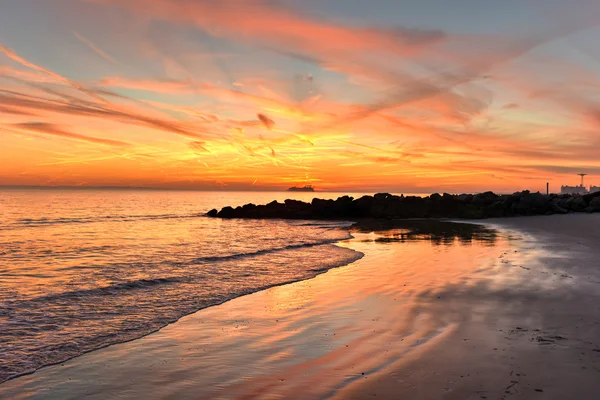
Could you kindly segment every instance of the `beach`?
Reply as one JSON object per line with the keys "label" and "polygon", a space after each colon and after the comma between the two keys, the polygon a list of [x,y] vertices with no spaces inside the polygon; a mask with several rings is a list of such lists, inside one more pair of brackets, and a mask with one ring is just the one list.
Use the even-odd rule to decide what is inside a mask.
{"label": "beach", "polygon": [[17,399],[136,398],[232,399],[271,398],[419,398],[494,399],[499,398],[592,399],[599,389],[600,359],[599,327],[600,273],[596,268],[600,216],[583,214],[482,221],[486,228],[421,228],[417,230],[395,229],[373,232],[368,228],[352,230],[354,238],[338,244],[365,253],[363,258],[344,267],[332,269],[311,279],[275,287],[203,309],[141,339],[114,345],[0,384],[0,397]]}
{"label": "beach", "polygon": [[[531,259],[514,265],[516,271],[521,270],[519,281],[496,288],[483,284],[463,290],[449,287],[442,296],[447,300],[437,308],[441,316],[447,314],[449,309],[458,311],[459,328],[452,337],[435,351],[427,352],[408,360],[402,360],[373,379],[339,394],[337,398],[364,399],[368,398],[483,399],[595,399],[600,388],[598,381],[600,374],[600,302],[600,270],[598,266],[598,257],[600,233],[598,216],[580,214],[572,215],[531,217],[491,220],[483,221],[490,226],[523,234],[516,251],[528,252]],[[481,307],[487,311],[475,312]]]}

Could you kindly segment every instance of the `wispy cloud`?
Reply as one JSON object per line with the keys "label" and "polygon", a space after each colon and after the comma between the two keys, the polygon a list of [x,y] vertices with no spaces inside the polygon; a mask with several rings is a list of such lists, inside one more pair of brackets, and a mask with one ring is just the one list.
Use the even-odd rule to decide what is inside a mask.
{"label": "wispy cloud", "polygon": [[73,31],[73,35],[80,41],[87,46],[98,55],[113,64],[119,64],[119,62],[113,57],[101,49],[97,46],[90,40],[79,33],[75,31]]}
{"label": "wispy cloud", "polygon": [[309,54],[315,53],[319,54],[344,53],[362,51],[381,51],[401,55],[406,55],[445,38],[444,33],[438,30],[412,29],[403,27],[390,28],[363,28],[351,27],[307,17],[300,12],[271,1],[243,1],[235,0],[182,2],[178,1],[158,0],[149,3],[142,0],[107,0],[113,3],[137,13],[149,15],[150,18],[192,24],[216,36],[223,36],[242,41],[261,41],[283,49],[291,47]]}
{"label": "wispy cloud", "polygon": [[127,147],[132,145],[122,141],[94,137],[66,131],[61,127],[50,123],[38,122],[28,122],[26,123],[19,123],[11,125],[16,129],[24,131],[31,131],[42,134],[55,136],[103,145],[117,147]]}
{"label": "wispy cloud", "polygon": [[83,93],[95,99],[104,102],[106,101],[103,98],[88,90],[82,85],[76,82],[62,76],[50,70],[37,65],[25,59],[12,50],[5,46],[0,45],[0,52],[4,53],[8,57],[18,63],[24,66],[35,70],[41,72],[58,81],[69,85]]}

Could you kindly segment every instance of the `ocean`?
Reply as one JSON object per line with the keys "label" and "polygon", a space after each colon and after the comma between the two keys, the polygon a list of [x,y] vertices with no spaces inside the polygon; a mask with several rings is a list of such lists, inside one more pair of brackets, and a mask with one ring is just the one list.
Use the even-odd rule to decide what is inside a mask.
{"label": "ocean", "polygon": [[272,286],[310,278],[329,269],[350,263],[361,257],[362,253],[334,244],[351,238],[345,222],[261,220],[222,220],[204,217],[208,210],[228,205],[259,204],[290,198],[309,201],[314,197],[337,198],[341,194],[331,193],[153,191],[149,190],[65,190],[4,189],[0,191],[0,350],[0,382],[108,345],[139,338],[197,310]]}

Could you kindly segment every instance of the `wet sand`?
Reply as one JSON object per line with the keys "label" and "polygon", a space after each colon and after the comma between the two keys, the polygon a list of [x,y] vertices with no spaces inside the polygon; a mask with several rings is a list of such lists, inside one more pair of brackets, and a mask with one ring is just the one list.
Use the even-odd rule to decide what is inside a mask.
{"label": "wet sand", "polygon": [[[600,392],[600,215],[578,215],[542,216],[492,220],[486,220],[485,224],[502,230],[519,231],[522,238],[514,247],[534,258],[501,262],[521,270],[521,280],[496,288],[483,282],[473,286],[446,287],[437,308],[440,317],[454,309],[460,322],[453,335],[431,352],[423,352],[417,357],[403,359],[365,382],[338,393],[336,398],[353,399],[381,398],[456,399],[597,399]],[[480,312],[483,306],[488,311]]]}
{"label": "wet sand", "polygon": [[269,289],[194,313],[144,338],[102,349],[0,385],[0,398],[80,399],[132,398],[163,399],[395,398],[452,399],[595,399],[600,389],[600,272],[599,263],[600,215],[570,215],[483,221],[499,230],[497,234],[487,230],[446,228],[395,229],[371,233],[367,228],[354,232],[355,239],[340,244],[363,252],[366,256],[351,265],[329,271],[312,279]]}

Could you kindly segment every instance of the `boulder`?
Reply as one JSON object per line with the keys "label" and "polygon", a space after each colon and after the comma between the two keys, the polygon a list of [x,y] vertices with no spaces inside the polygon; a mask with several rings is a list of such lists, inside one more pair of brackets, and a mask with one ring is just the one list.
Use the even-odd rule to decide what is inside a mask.
{"label": "boulder", "polygon": [[589,204],[593,199],[598,198],[600,197],[600,191],[596,191],[598,192],[595,192],[583,195],[582,198]]}
{"label": "boulder", "polygon": [[560,206],[555,203],[552,203],[551,207],[553,215],[554,214],[565,214],[569,213],[568,209],[564,208]]}
{"label": "boulder", "polygon": [[473,201],[474,195],[470,194],[461,194],[457,196],[457,198],[458,200],[465,203],[469,203]]}
{"label": "boulder", "polygon": [[569,198],[565,197],[557,197],[552,200],[553,205],[560,208],[567,210],[568,210],[569,207],[568,202]]}
{"label": "boulder", "polygon": [[538,215],[551,213],[553,209],[552,204],[548,196],[538,193],[523,192],[518,196],[514,196],[510,197],[514,199],[518,198],[518,202],[513,203],[512,207],[518,215]]}
{"label": "boulder", "polygon": [[227,206],[223,208],[218,212],[217,217],[222,218],[233,218],[235,213],[234,209],[232,208],[233,207]]}
{"label": "boulder", "polygon": [[364,196],[354,201],[354,216],[363,217],[367,217],[370,213],[375,199],[371,196]]}
{"label": "boulder", "polygon": [[582,197],[572,197],[567,200],[567,206],[568,210],[574,211],[576,212],[580,212],[584,211],[587,207],[587,203],[585,201]]}
{"label": "boulder", "polygon": [[436,193],[433,194],[428,197],[433,201],[437,201],[436,202],[441,200],[442,198],[442,196],[440,194]]}
{"label": "boulder", "polygon": [[490,191],[478,194],[473,197],[472,202],[473,204],[482,206],[483,205],[489,205],[494,203],[498,199],[498,195]]}
{"label": "boulder", "polygon": [[310,204],[305,202],[299,201],[298,200],[286,199],[284,202],[285,206],[289,209],[300,210],[310,207]]}
{"label": "boulder", "polygon": [[334,216],[338,217],[349,216],[353,214],[353,197],[349,196],[342,196],[335,200],[332,211]]}
{"label": "boulder", "polygon": [[267,208],[274,209],[281,208],[282,204],[275,200],[266,205]]}
{"label": "boulder", "polygon": [[326,200],[314,198],[311,203],[311,210],[312,214],[316,217],[327,218],[332,218],[332,212],[334,205],[334,200]]}
{"label": "boulder", "polygon": [[596,212],[600,212],[600,197],[594,197],[589,203],[588,208],[587,206],[586,211],[592,213]]}
{"label": "boulder", "polygon": [[385,200],[387,197],[392,196],[388,193],[378,193],[374,195],[374,199],[377,200]]}

